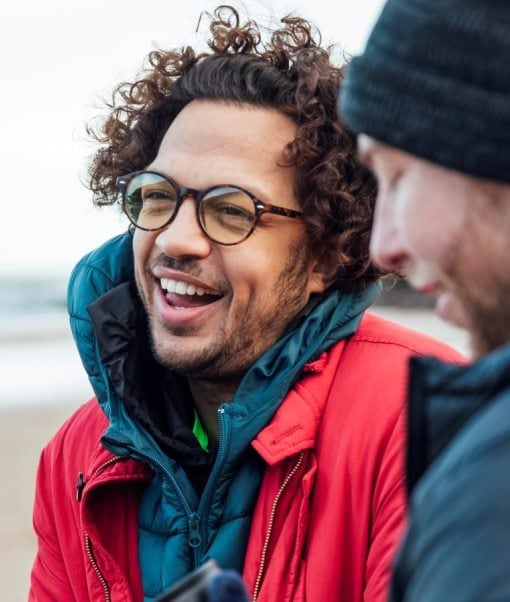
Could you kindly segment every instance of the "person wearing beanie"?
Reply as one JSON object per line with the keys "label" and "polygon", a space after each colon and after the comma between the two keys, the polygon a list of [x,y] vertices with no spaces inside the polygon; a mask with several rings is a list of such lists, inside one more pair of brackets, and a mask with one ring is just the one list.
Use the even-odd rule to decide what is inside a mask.
{"label": "person wearing beanie", "polygon": [[408,407],[407,487],[410,500],[408,528],[396,560],[390,595],[391,601],[510,601],[510,389],[510,3],[504,0],[388,0],[370,35],[364,53],[352,60],[339,100],[339,112],[350,129],[358,134],[359,156],[378,178],[378,192],[370,247],[373,260],[382,268],[399,272],[419,291],[436,296],[436,312],[446,320],[468,330],[474,362],[463,368],[424,358],[411,359]]}

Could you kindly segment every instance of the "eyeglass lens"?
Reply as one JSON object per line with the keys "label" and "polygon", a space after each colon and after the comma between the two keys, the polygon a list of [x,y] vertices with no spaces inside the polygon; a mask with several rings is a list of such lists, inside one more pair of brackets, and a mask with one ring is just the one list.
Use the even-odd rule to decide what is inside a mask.
{"label": "eyeglass lens", "polygon": [[[213,188],[207,191],[200,199],[198,214],[201,225],[208,236],[214,241],[225,244],[234,244],[243,240],[251,231],[256,220],[256,214],[253,199],[245,192],[237,188],[228,186]],[[173,184],[158,174],[148,172],[135,175],[128,183],[125,193],[125,210],[132,222],[137,226],[146,230],[157,230],[170,223],[173,218],[178,204],[177,191]]]}

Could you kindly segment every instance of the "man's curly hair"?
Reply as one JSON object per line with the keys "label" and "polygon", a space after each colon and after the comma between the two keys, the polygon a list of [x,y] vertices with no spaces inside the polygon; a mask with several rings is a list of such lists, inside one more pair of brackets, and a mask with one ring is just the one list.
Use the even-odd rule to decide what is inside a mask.
{"label": "man's curly hair", "polygon": [[238,13],[232,6],[220,6],[211,14],[209,52],[197,53],[189,47],[171,51],[153,51],[148,55],[142,77],[133,83],[124,83],[117,87],[109,104],[110,114],[98,129],[89,128],[89,132],[101,145],[89,168],[90,185],[96,205],[114,204],[117,200],[116,177],[148,166],[156,156],[163,136],[179,112],[191,101],[197,99],[249,104],[278,110],[297,125],[297,135],[284,151],[285,164],[295,167],[295,194],[302,208],[310,250],[330,267],[330,284],[346,291],[360,290],[379,276],[369,259],[369,239],[376,193],[375,180],[357,160],[355,136],[346,129],[337,113],[336,101],[345,68],[333,65],[330,49],[320,48],[320,36],[306,20],[293,16],[283,17],[281,28],[274,30],[268,42],[263,42],[260,28],[253,20],[242,24]]}

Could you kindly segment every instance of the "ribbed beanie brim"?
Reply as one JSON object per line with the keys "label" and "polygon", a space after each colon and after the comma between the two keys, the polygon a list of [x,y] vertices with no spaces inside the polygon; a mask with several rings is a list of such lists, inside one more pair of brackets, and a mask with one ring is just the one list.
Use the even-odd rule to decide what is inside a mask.
{"label": "ribbed beanie brim", "polygon": [[364,54],[351,60],[339,100],[340,115],[352,130],[440,165],[476,176],[510,183],[510,0],[388,0],[370,36]]}

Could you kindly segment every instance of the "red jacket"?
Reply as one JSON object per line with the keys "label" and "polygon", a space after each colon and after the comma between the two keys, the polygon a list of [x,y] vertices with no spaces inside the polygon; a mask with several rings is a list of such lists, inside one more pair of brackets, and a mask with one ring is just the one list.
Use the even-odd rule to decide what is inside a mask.
{"label": "red jacket", "polygon": [[[245,579],[259,601],[306,600],[316,602],[339,600],[348,602],[385,599],[392,558],[404,520],[405,496],[403,487],[404,409],[408,356],[417,353],[433,354],[447,360],[460,360],[459,355],[441,343],[367,314],[354,337],[339,343],[306,368],[306,374],[288,394],[271,422],[252,444],[268,464],[254,516],[245,563]],[[30,601],[138,601],[143,599],[137,556],[138,504],[141,491],[152,475],[142,463],[113,457],[98,441],[108,422],[94,399],[76,412],[43,451],[38,473],[33,522],[40,543],[32,574]],[[77,475],[81,471],[87,484],[81,502],[77,503]]]}

